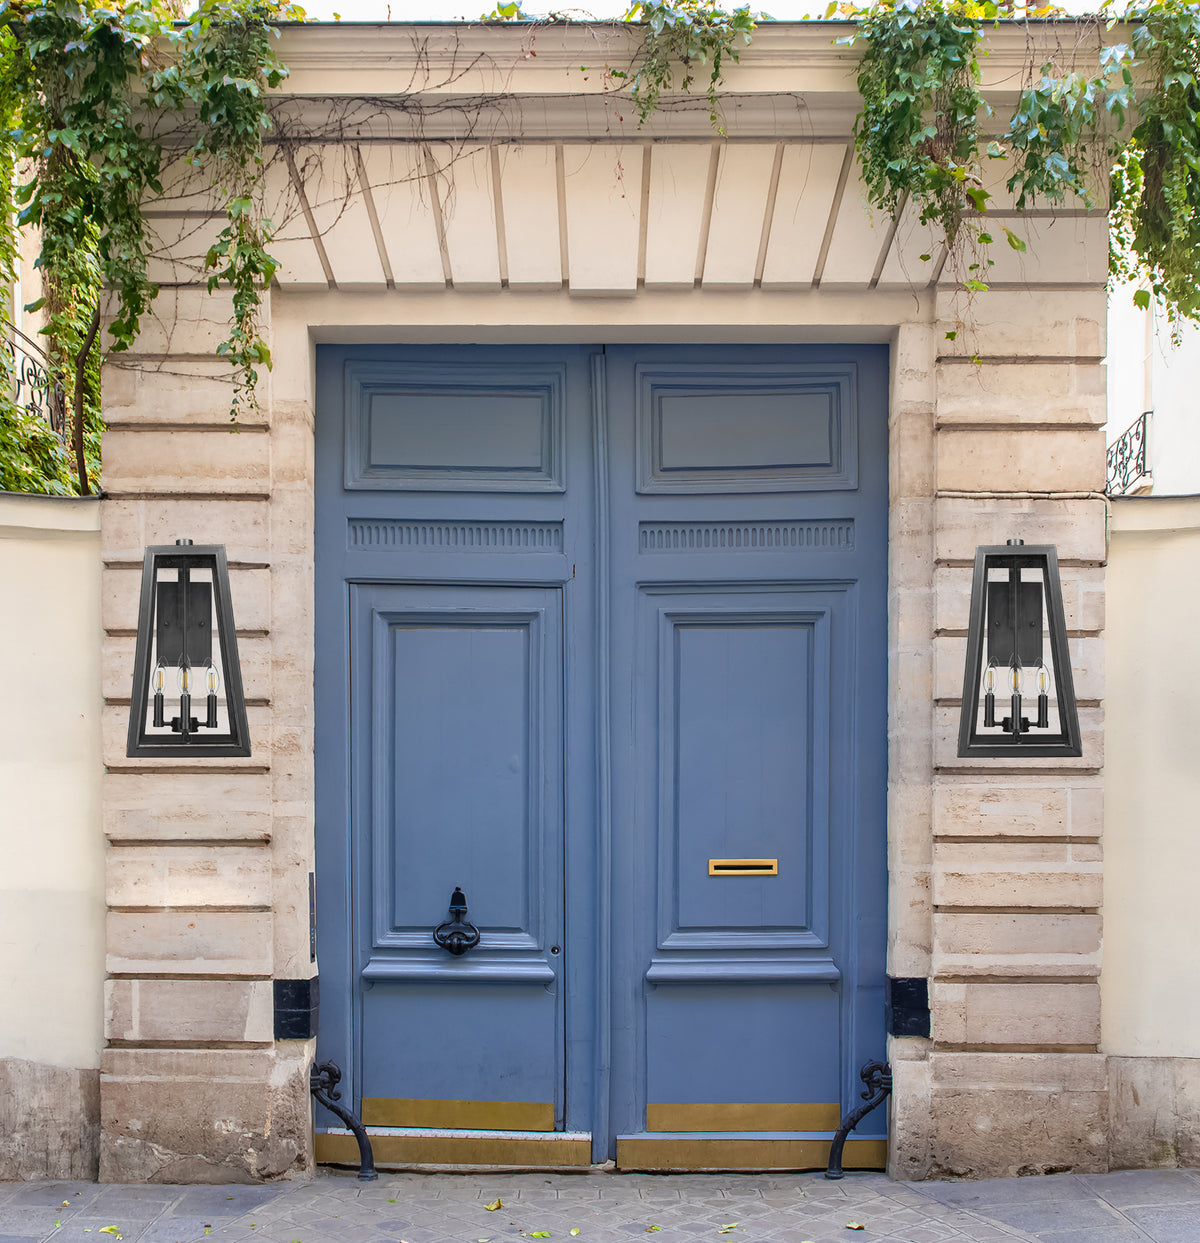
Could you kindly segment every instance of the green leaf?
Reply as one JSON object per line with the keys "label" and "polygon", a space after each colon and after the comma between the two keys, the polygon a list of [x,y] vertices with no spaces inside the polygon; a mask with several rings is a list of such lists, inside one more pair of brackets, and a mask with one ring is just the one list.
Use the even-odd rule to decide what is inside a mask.
{"label": "green leaf", "polygon": [[977,211],[982,212],[986,211],[986,203],[990,195],[980,187],[965,187],[964,191],[965,195],[969,198]]}
{"label": "green leaf", "polygon": [[551,1238],[551,1232],[547,1231],[536,1231],[530,1233],[528,1237],[533,1238]]}
{"label": "green leaf", "polygon": [[1025,253],[1027,248],[1025,241],[1006,226],[1002,226],[1004,230],[1008,244],[1013,250],[1021,253]]}
{"label": "green leaf", "polygon": [[1149,308],[1151,300],[1151,296],[1149,291],[1145,289],[1139,289],[1134,292],[1133,298],[1134,305],[1140,309],[1145,310]]}
{"label": "green leaf", "polygon": [[501,1199],[497,1197],[496,1199],[484,1206],[487,1211],[495,1211],[503,1207]]}

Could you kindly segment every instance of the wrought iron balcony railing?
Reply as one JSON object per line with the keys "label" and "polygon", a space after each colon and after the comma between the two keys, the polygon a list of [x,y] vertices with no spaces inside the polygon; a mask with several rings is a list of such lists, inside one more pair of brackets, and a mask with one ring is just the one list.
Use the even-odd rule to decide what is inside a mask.
{"label": "wrought iron balcony railing", "polygon": [[1144,478],[1148,480],[1150,473],[1147,466],[1147,439],[1148,425],[1151,412],[1146,411],[1107,449],[1107,478],[1106,491],[1109,496],[1118,496],[1128,493]]}
{"label": "wrought iron balcony railing", "polygon": [[7,321],[0,321],[0,348],[3,352],[1,365],[8,374],[12,398],[17,407],[44,420],[65,443],[69,437],[65,392],[62,383],[53,373],[49,359],[36,342]]}

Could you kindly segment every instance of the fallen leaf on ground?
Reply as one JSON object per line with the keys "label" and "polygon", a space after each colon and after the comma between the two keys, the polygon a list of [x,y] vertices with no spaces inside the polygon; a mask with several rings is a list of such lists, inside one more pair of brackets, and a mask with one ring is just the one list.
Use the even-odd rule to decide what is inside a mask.
{"label": "fallen leaf on ground", "polygon": [[651,1225],[647,1226],[645,1232],[649,1233],[653,1232],[657,1232],[661,1231],[661,1227],[657,1225]]}
{"label": "fallen leaf on ground", "polygon": [[112,1235],[119,1239],[123,1238],[119,1228],[115,1225],[109,1225],[111,1226],[102,1227],[99,1232]]}
{"label": "fallen leaf on ground", "polygon": [[69,1201],[63,1201],[61,1206],[65,1207],[69,1206]]}
{"label": "fallen leaf on ground", "polygon": [[728,1223],[720,1226],[719,1233],[729,1233],[739,1229],[738,1223]]}
{"label": "fallen leaf on ground", "polygon": [[570,1235],[575,1236],[580,1235],[580,1228],[576,1227],[570,1229]]}
{"label": "fallen leaf on ground", "polygon": [[530,1233],[528,1237],[533,1238],[547,1238],[551,1237],[551,1232],[547,1231],[536,1231]]}
{"label": "fallen leaf on ground", "polygon": [[846,1228],[852,1230],[864,1230],[865,1226],[855,1221],[851,1221],[846,1224]]}
{"label": "fallen leaf on ground", "polygon": [[495,1211],[503,1207],[502,1201],[497,1197],[495,1200],[489,1203],[484,1206],[487,1211]]}

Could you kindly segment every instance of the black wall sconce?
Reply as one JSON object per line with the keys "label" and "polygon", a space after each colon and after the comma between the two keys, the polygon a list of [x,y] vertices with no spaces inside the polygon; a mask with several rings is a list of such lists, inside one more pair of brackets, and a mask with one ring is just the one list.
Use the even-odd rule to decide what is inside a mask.
{"label": "black wall sconce", "polygon": [[1033,757],[1081,756],[1081,741],[1068,647],[1056,550],[1054,546],[1025,546],[1021,540],[1009,540],[1006,545],[978,547],[975,557],[958,746],[959,757],[997,757],[1018,754]]}
{"label": "black wall sconce", "polygon": [[248,727],[231,602],[226,555],[224,545],[193,545],[190,540],[177,540],[175,545],[147,547],[144,561],[127,748],[128,757],[165,758],[186,754],[216,757],[242,757],[251,755]]}

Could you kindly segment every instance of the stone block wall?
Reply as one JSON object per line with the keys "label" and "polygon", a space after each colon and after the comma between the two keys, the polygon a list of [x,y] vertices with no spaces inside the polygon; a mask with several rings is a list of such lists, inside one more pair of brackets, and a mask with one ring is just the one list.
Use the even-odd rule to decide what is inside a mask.
{"label": "stone block wall", "polygon": [[[898,600],[897,636],[903,643],[908,618],[914,630],[895,658],[892,819],[892,974],[929,976],[932,1037],[894,1039],[893,1172],[902,1177],[980,1177],[1108,1168],[1107,1072],[1100,1046],[1100,957],[1102,889],[1105,503],[1104,489],[1104,289],[1081,282],[1078,287],[990,290],[972,307],[977,339],[964,345],[944,339],[959,316],[952,293],[940,293],[932,365],[894,405],[893,420],[917,419],[902,403],[926,401],[922,439],[910,453],[926,467],[930,533],[918,550],[892,550],[911,567],[928,564],[926,584]],[[1081,759],[960,760],[956,748],[973,557],[976,546],[1010,538],[1057,544],[1083,737]],[[892,506],[914,507],[893,485]],[[928,689],[927,711],[912,692]]]}
{"label": "stone block wall", "polygon": [[[103,487],[105,758],[104,828],[108,843],[107,983],[102,1071],[101,1178],[112,1181],[249,1181],[306,1171],[311,1165],[306,1042],[273,1041],[272,979],[310,976],[306,877],[312,866],[311,669],[312,499],[304,468],[311,459],[311,417],[297,428],[264,387],[260,414],[228,426],[229,384],[207,352],[222,334],[229,301],[194,287],[165,290],[134,351],[107,367]],[[136,761],[124,757],[142,550],[179,538],[226,544],[253,753],[248,759]]]}

